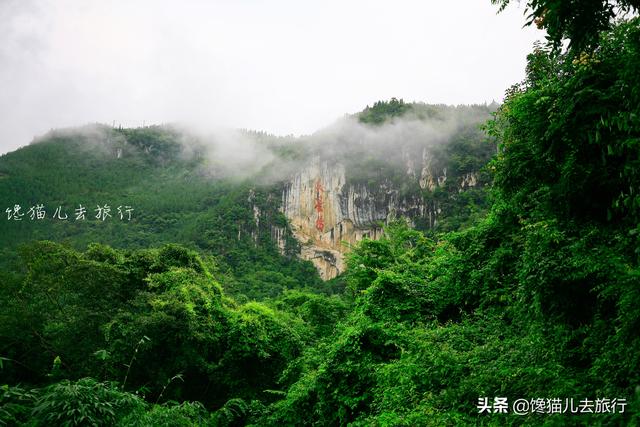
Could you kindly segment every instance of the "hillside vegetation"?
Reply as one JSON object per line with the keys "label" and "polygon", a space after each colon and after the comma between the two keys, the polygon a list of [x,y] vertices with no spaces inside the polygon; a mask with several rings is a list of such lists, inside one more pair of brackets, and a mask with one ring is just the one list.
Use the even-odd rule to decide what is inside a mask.
{"label": "hillside vegetation", "polygon": [[[485,130],[499,145],[485,172],[491,184],[485,209],[446,229],[425,231],[409,227],[403,219],[388,225],[381,240],[363,239],[349,255],[347,272],[334,283],[322,284],[310,265],[278,251],[273,242],[254,239],[237,224],[249,226],[254,218],[245,201],[254,200],[286,227],[270,196],[269,186],[259,189],[245,181],[223,178],[212,189],[195,156],[184,158],[163,145],[166,132],[156,129],[126,130],[129,154],[119,159],[110,152],[98,160],[83,154],[83,145],[57,144],[54,138],[1,158],[2,200],[19,197],[22,204],[128,204],[145,214],[136,222],[39,223],[23,220],[19,226],[2,220],[2,237],[6,255],[1,277],[0,350],[1,362],[0,421],[8,425],[209,425],[218,426],[349,425],[353,426],[480,425],[640,425],[640,18],[618,22],[581,50],[539,46],[529,55],[526,80],[512,87]],[[548,413],[555,398],[561,403],[614,399],[615,413]],[[541,400],[527,415],[479,411],[485,397],[490,407],[497,398]],[[388,107],[390,116],[406,114],[411,107],[395,99],[366,109],[359,118],[376,127],[386,120],[379,110]],[[87,180],[74,174],[74,165],[92,161],[102,181]],[[263,289],[278,288],[250,301],[244,288]],[[295,158],[299,149],[286,145],[280,152]],[[39,168],[38,158],[54,159],[47,168]],[[46,236],[69,244],[33,240]],[[234,297],[234,284],[245,287]]]}

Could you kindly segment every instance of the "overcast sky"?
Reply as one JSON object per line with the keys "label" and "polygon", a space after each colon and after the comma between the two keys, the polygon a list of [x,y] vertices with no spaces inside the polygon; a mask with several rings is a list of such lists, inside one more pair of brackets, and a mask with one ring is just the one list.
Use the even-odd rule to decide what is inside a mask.
{"label": "overcast sky", "polygon": [[523,9],[515,4],[499,15],[489,0],[436,1],[432,0],[323,0],[231,0],[227,1],[183,0],[0,0],[0,153],[13,150],[50,129],[99,122],[126,126],[185,121],[204,128],[235,127],[262,130],[277,134],[307,134],[327,125],[346,113],[353,113],[378,100],[396,97],[411,101],[452,104],[500,101],[506,88],[523,78],[526,54],[542,34],[533,28],[524,28]]}

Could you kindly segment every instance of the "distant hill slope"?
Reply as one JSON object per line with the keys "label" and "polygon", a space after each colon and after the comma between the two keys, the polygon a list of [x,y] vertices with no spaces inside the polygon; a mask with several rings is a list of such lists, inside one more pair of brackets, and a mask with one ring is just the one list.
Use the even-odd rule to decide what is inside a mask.
{"label": "distant hill slope", "polygon": [[[314,286],[320,280],[311,265],[300,261],[293,255],[283,257],[270,241],[269,233],[261,233],[258,241],[248,231],[254,227],[252,206],[258,204],[270,222],[284,224],[284,217],[260,195],[270,189],[263,187],[257,192],[246,182],[221,178],[213,179],[204,172],[205,160],[195,155],[184,157],[179,134],[168,128],[157,127],[121,130],[92,126],[66,131],[54,131],[38,142],[0,157],[0,198],[4,217],[0,222],[0,246],[4,253],[5,262],[15,256],[15,248],[22,243],[43,239],[65,242],[77,248],[84,248],[88,243],[97,242],[123,248],[144,248],[168,242],[177,242],[215,256],[222,275],[227,274],[227,285],[234,287],[236,277],[242,277],[248,282],[258,282],[255,286],[267,295],[270,288]],[[44,219],[30,218],[29,208],[43,204],[46,215]],[[21,207],[21,220],[8,219],[7,209],[13,210],[15,204]],[[109,205],[111,217],[96,220],[97,208]],[[86,208],[85,220],[76,220],[76,210],[81,205]],[[55,210],[62,206],[64,221],[53,217]],[[133,209],[128,221],[127,205]],[[122,206],[123,220],[118,213],[118,206]],[[266,277],[271,285],[259,282]]]}
{"label": "distant hill slope", "polygon": [[[294,287],[323,287],[312,263],[326,280],[341,272],[341,258],[348,245],[364,237],[375,238],[380,224],[404,215],[420,228],[457,229],[486,208],[484,185],[488,180],[481,170],[495,150],[478,127],[489,115],[489,106],[454,107],[408,104],[395,100],[378,103],[311,136],[298,139],[274,137],[260,133],[236,132],[224,135],[199,136],[170,127],[148,127],[133,129],[115,129],[99,125],[51,132],[30,145],[0,157],[0,201],[4,217],[0,221],[0,246],[8,263],[21,243],[44,239],[64,242],[81,249],[93,241],[123,248],[143,248],[169,242],[181,243],[215,258],[226,288],[256,299]],[[41,204],[45,217],[38,220],[37,209]],[[84,219],[76,219],[82,206],[85,210]],[[105,205],[111,210],[102,221]]]}

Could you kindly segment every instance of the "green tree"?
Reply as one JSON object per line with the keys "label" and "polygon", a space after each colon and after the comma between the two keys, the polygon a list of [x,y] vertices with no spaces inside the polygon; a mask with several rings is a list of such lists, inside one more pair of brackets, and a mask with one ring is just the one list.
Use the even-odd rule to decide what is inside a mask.
{"label": "green tree", "polygon": [[[610,29],[616,16],[637,11],[640,7],[640,0],[565,0],[561,1],[549,0],[527,0],[526,9],[529,13],[526,25],[536,24],[538,28],[547,30],[549,42],[556,48],[560,47],[563,40],[569,40],[571,48],[577,52],[597,46],[600,32]],[[499,5],[502,12],[512,0],[491,0],[493,4]]]}

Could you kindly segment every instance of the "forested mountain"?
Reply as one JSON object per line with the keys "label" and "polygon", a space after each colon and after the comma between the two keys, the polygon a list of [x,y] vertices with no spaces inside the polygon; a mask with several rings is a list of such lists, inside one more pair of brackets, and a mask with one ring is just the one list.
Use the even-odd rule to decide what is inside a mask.
{"label": "forested mountain", "polygon": [[[312,266],[299,262],[295,255],[282,256],[271,242],[269,230],[259,229],[254,219],[253,207],[260,207],[264,219],[263,224],[285,225],[285,218],[268,199],[270,186],[261,187],[234,177],[211,176],[218,168],[209,164],[202,152],[187,146],[183,135],[169,128],[112,129],[102,126],[88,126],[84,128],[52,132],[33,144],[1,157],[2,180],[0,194],[10,212],[18,205],[23,215],[18,222],[13,214],[7,212],[0,224],[5,260],[9,259],[21,243],[45,239],[64,243],[83,250],[91,243],[103,243],[118,248],[136,249],[158,246],[164,243],[177,242],[193,249],[201,249],[204,256],[216,257],[219,273],[225,276],[228,286],[233,287],[235,275],[242,275],[247,283],[260,282],[262,276],[269,277],[258,288],[267,295],[274,286],[302,287],[320,283]],[[28,209],[42,204],[45,215],[41,220]],[[61,220],[54,211],[60,207],[66,219]],[[87,211],[82,218],[77,219],[80,207]],[[295,249],[295,240],[289,239],[289,245]],[[105,204],[111,211],[103,215]],[[251,237],[259,232],[260,240]]]}
{"label": "forested mountain", "polygon": [[[0,157],[0,197],[8,206],[0,227],[3,251],[0,326],[0,421],[8,425],[258,425],[263,426],[308,425],[396,426],[437,425],[640,425],[640,19],[634,18],[609,25],[572,47],[540,45],[529,55],[526,80],[510,88],[502,106],[446,107],[391,100],[379,102],[306,138],[278,138],[250,131],[204,137],[171,126],[124,129],[99,126],[52,132],[29,146]],[[537,9],[538,19],[566,16],[551,4]],[[545,21],[563,38],[564,20]],[[87,210],[85,219],[76,219],[80,204]],[[38,204],[47,214],[38,220]]]}
{"label": "forested mountain", "polygon": [[[28,146],[0,157],[0,191],[5,216],[0,223],[0,242],[8,260],[20,243],[44,239],[63,242],[82,250],[90,243],[108,244],[116,248],[136,249],[174,242],[216,258],[217,267],[224,275],[224,287],[252,298],[277,294],[281,289],[321,286],[312,266],[299,258],[313,261],[324,279],[332,279],[344,269],[343,253],[364,236],[380,236],[383,224],[396,217],[408,217],[421,229],[455,229],[487,208],[484,187],[489,181],[483,168],[495,150],[479,127],[489,116],[489,107],[453,107],[406,104],[396,99],[373,106],[309,137],[294,139],[242,131],[205,136],[168,126],[131,129],[115,129],[98,125],[50,132]],[[403,115],[396,113],[397,106],[403,106]],[[230,150],[245,150],[241,157]]]}

